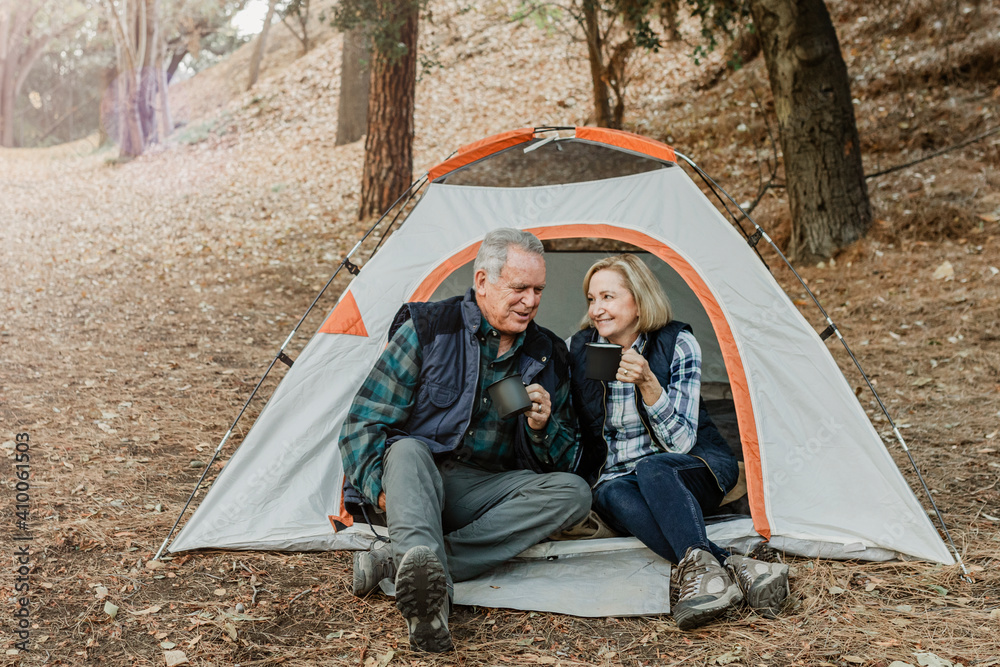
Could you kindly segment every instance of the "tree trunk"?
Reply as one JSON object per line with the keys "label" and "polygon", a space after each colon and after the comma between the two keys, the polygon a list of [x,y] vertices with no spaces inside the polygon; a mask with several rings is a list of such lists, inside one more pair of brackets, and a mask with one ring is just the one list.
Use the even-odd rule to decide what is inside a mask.
{"label": "tree trunk", "polygon": [[119,78],[119,90],[118,94],[119,110],[118,117],[120,154],[127,158],[133,158],[142,154],[144,147],[141,119],[139,113],[139,103],[140,89],[137,73],[133,70],[123,72]]}
{"label": "tree trunk", "polygon": [[275,11],[276,0],[269,0],[268,9],[260,35],[259,35],[255,50],[250,64],[249,79],[247,90],[251,90],[256,83],[258,78],[260,65],[266,48],[267,37],[272,19]]}
{"label": "tree trunk", "polygon": [[172,52],[169,64],[167,65],[166,72],[166,80],[168,84],[171,81],[184,57],[189,53],[186,47],[182,45],[178,50]]}
{"label": "tree trunk", "polygon": [[414,0],[397,0],[394,4],[401,25],[399,40],[405,47],[405,53],[395,58],[386,53],[376,52],[373,57],[368,112],[368,129],[365,144],[365,161],[362,182],[359,218],[382,214],[410,186],[412,179],[412,153],[419,8]]}
{"label": "tree trunk", "polygon": [[157,142],[159,138],[159,129],[157,121],[156,104],[159,78],[157,73],[158,59],[156,55],[159,49],[158,16],[158,0],[141,0],[145,2],[146,8],[143,25],[137,26],[137,30],[143,30],[145,34],[142,42],[144,49],[141,58],[142,65],[138,73],[139,77],[139,106],[138,111],[142,129],[143,143],[144,147]]}
{"label": "tree trunk", "polygon": [[168,80],[165,65],[165,57],[166,45],[164,44],[159,51],[160,56],[156,64],[157,84],[160,99],[159,110],[162,137],[164,142],[171,133],[173,129],[173,124],[169,101]]}
{"label": "tree trunk", "polygon": [[666,25],[666,32],[670,41],[681,41],[681,36],[679,28],[678,15],[680,8],[680,0],[663,0],[660,4],[660,15],[661,19]]}
{"label": "tree trunk", "polygon": [[338,121],[336,145],[344,145],[358,140],[365,134],[369,95],[370,67],[372,55],[369,43],[362,28],[355,28],[345,33],[342,51],[341,84],[338,106]]}
{"label": "tree trunk", "polygon": [[143,73],[152,63],[147,58],[150,38],[149,27],[152,26],[155,34],[156,12],[156,0],[141,0],[122,6],[120,12],[115,3],[107,0],[105,6],[115,44],[118,74],[116,95],[114,99],[116,110],[114,114],[117,126],[120,155],[125,158],[133,158],[141,155],[145,147],[147,134],[144,130],[151,124],[155,130],[155,109],[150,119]]}
{"label": "tree trunk", "polygon": [[592,82],[594,106],[594,124],[600,127],[615,127],[611,105],[607,68],[604,62],[604,50],[598,13],[599,9],[597,0],[584,0],[582,4],[583,18],[583,25],[586,39]]}
{"label": "tree trunk", "polygon": [[630,57],[635,48],[635,40],[629,35],[625,40],[619,43],[614,47],[605,69],[606,83],[614,95],[614,106],[611,110],[611,117],[609,123],[605,126],[614,129],[622,129],[625,109],[625,92],[629,82],[627,69]]}
{"label": "tree trunk", "polygon": [[863,236],[870,228],[872,216],[861,160],[860,145],[846,68],[832,21],[823,0],[751,0],[750,5],[768,70],[780,135],[792,221],[792,236],[788,254],[803,262],[823,258]]}
{"label": "tree trunk", "polygon": [[9,147],[13,140],[13,106],[11,98],[11,90],[14,78],[12,58],[11,54],[13,50],[12,45],[14,38],[12,34],[12,24],[13,18],[10,7],[0,7],[0,146]]}
{"label": "tree trunk", "polygon": [[14,144],[14,106],[15,98],[14,89],[15,77],[11,67],[8,65],[0,68],[0,146],[11,148]]}
{"label": "tree trunk", "polygon": [[99,146],[103,146],[110,138],[119,136],[116,114],[119,104],[118,97],[120,90],[117,83],[118,74],[116,66],[112,65],[104,70],[102,74],[102,93],[100,97],[99,118]]}

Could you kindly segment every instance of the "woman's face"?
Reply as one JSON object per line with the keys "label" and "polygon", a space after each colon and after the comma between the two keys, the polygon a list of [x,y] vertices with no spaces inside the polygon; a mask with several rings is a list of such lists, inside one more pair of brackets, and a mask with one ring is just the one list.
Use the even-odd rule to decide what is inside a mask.
{"label": "woman's face", "polygon": [[637,336],[637,329],[639,314],[633,295],[629,292],[620,274],[610,269],[605,269],[596,272],[591,278],[587,295],[588,304],[588,315],[599,334],[614,343],[627,347],[631,345]]}

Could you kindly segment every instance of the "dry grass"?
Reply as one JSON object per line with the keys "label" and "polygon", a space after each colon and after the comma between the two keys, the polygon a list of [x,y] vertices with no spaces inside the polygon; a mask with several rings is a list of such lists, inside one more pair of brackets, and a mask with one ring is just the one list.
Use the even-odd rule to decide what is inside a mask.
{"label": "dry grass", "polygon": [[[4,655],[5,665],[163,665],[165,650],[181,650],[197,665],[559,664],[568,665],[887,665],[896,659],[916,665],[922,652],[967,665],[999,664],[1000,620],[998,411],[1000,407],[1000,275],[998,143],[986,142],[869,183],[879,220],[870,237],[838,255],[836,265],[800,267],[865,364],[903,430],[973,575],[973,584],[962,581],[957,568],[914,563],[872,564],[793,560],[792,602],[776,621],[741,612],[696,633],[679,633],[670,618],[586,619],[500,610],[458,608],[452,621],[459,652],[443,657],[414,656],[407,648],[404,625],[387,598],[355,599],[348,593],[349,555],[208,552],[180,555],[161,569],[146,568],[202,470],[191,462],[205,462],[287,332],[363,228],[355,222],[362,146],[334,147],[338,50],[333,36],[289,67],[266,70],[258,90],[246,95],[221,88],[234,74],[222,68],[187,83],[185,93],[223,111],[212,117],[191,116],[189,126],[205,123],[203,134],[122,165],[105,164],[109,155],[80,144],[51,151],[0,151],[3,273],[0,327],[0,442],[29,432],[32,446],[32,652]],[[584,122],[588,96],[583,54],[555,37],[495,21],[499,5],[467,14],[444,2],[423,35],[446,68],[424,75],[418,94],[418,165],[434,164],[462,143],[517,125]],[[740,199],[753,198],[766,130],[750,84],[770,108],[761,63],[755,62],[695,98],[696,70],[678,45],[659,54],[637,79],[632,126],[692,154]],[[908,39],[935,54],[929,32],[883,33],[873,22],[858,24],[859,6],[837,1],[832,6],[852,72],[866,72],[857,107],[869,170],[903,162],[996,121],[996,95],[980,77],[950,78],[947,87],[906,90],[876,83],[892,73],[889,50],[864,45]],[[788,222],[779,190],[756,211],[771,230]],[[805,296],[786,271],[774,271],[795,300]],[[898,446],[888,445],[913,487],[919,488]],[[842,351],[833,349],[850,382],[862,385]],[[6,569],[0,587],[11,611],[12,579]],[[946,260],[955,270],[952,280],[931,277]],[[325,311],[346,283],[339,280],[318,310]],[[985,23],[996,32],[992,7],[981,3]],[[278,27],[275,52],[292,48]],[[121,608],[114,620],[103,612],[107,599]],[[261,406],[257,403],[240,425],[245,430]],[[13,651],[13,637],[5,629],[3,650]],[[865,396],[878,429],[886,428]]]}

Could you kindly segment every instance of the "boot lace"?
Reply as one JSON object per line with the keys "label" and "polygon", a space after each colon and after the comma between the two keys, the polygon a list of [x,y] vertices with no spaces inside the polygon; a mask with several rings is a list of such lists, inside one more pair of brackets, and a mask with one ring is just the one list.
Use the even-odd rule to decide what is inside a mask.
{"label": "boot lace", "polygon": [[707,566],[696,558],[692,557],[683,559],[678,565],[678,578],[681,584],[680,600],[688,599],[696,595],[701,585],[702,580],[708,572]]}

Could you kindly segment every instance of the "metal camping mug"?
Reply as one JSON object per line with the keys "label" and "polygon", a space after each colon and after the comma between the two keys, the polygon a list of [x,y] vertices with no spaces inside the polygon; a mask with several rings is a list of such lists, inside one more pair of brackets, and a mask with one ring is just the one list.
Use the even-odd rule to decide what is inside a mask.
{"label": "metal camping mug", "polygon": [[602,381],[610,381],[615,380],[622,356],[622,346],[611,343],[586,343],[586,366],[585,373],[587,378]]}
{"label": "metal camping mug", "polygon": [[510,375],[488,386],[487,390],[500,415],[502,420],[529,410],[533,406],[530,398],[520,375]]}

